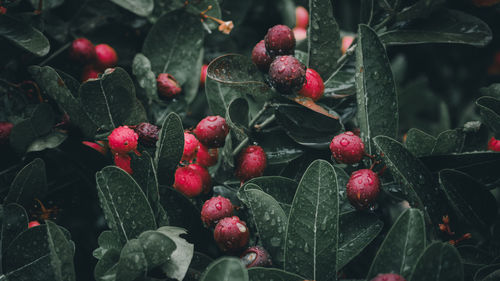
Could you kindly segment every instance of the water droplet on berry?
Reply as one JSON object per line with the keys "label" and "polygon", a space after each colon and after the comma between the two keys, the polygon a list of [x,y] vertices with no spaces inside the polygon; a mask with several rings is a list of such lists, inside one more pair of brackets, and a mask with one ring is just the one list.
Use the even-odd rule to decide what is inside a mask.
{"label": "water droplet on berry", "polygon": [[222,205],[219,201],[218,204],[217,202],[215,206],[217,210],[221,210],[222,209]]}

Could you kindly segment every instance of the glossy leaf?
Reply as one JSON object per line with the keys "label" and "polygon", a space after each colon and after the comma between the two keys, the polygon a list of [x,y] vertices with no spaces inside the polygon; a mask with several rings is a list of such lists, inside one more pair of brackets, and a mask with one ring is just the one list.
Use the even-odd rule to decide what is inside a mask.
{"label": "glossy leaf", "polygon": [[266,153],[267,163],[269,166],[274,165],[287,164],[303,155],[305,151],[303,147],[297,144],[282,131],[274,131],[272,132],[267,132],[256,137],[256,142],[263,148]]}
{"label": "glossy leaf", "polygon": [[306,279],[298,275],[288,272],[275,268],[252,267],[248,270],[249,280],[252,281],[273,280],[276,281],[302,281]]}
{"label": "glossy leaf", "polygon": [[420,257],[408,281],[459,281],[464,280],[463,273],[463,268],[459,254],[455,247],[447,243],[436,242],[430,245]]}
{"label": "glossy leaf", "polygon": [[74,265],[73,261],[74,251],[73,247],[72,242],[67,239],[61,228],[51,221],[45,221],[47,229],[48,242],[50,251],[51,260],[51,264],[54,269],[56,276],[60,276],[60,280],[69,281],[76,280]]}
{"label": "glossy leaf", "polygon": [[56,148],[60,145],[67,139],[68,135],[64,133],[55,131],[57,132],[55,132],[50,133],[47,135],[39,138],[32,142],[29,146],[26,151],[29,152],[33,152],[42,151],[46,149],[51,149]]}
{"label": "glossy leaf", "polygon": [[232,257],[222,257],[211,263],[207,268],[201,277],[199,281],[218,281],[222,280],[241,281],[248,281],[249,279],[247,270],[243,264],[239,259]]}
{"label": "glossy leaf", "polygon": [[3,15],[0,18],[0,36],[4,38],[16,46],[26,51],[39,57],[44,56],[48,53],[50,49],[50,45],[49,41],[40,31],[29,25],[19,20],[8,15]]}
{"label": "glossy leaf", "polygon": [[120,251],[117,249],[110,249],[109,251],[105,252],[96,265],[94,269],[94,278],[97,280],[104,278],[109,278],[108,275],[113,275],[113,277],[116,277],[116,273],[111,273],[110,271],[116,270],[116,267],[118,263],[120,256]]}
{"label": "glossy leaf", "polygon": [[128,281],[132,281],[140,277],[146,277],[147,272],[148,268],[148,264],[145,252],[143,250],[141,242],[137,239],[130,239],[125,245],[121,251],[119,261],[116,268],[116,280]]}
{"label": "glossy leaf", "polygon": [[410,20],[422,17],[426,17],[432,12],[439,8],[446,0],[435,0],[431,1],[427,0],[419,0],[412,4],[404,8],[397,14],[396,18],[399,20]]}
{"label": "glossy leaf", "polygon": [[416,128],[411,128],[407,133],[407,137],[405,142],[405,146],[414,156],[419,157],[424,156],[431,155],[433,150],[436,143],[436,138]]}
{"label": "glossy leaf", "polygon": [[[93,252],[93,256],[98,259],[102,259],[106,254],[108,251],[113,250],[121,250],[122,246],[123,246],[120,242],[119,236],[116,231],[106,230],[100,234],[98,238],[98,242],[99,248],[95,249]],[[116,262],[118,261],[117,259]]]}
{"label": "glossy leaf", "polygon": [[165,119],[161,127],[158,140],[156,146],[156,151],[154,161],[157,168],[158,179],[160,183],[169,185],[173,184],[175,170],[182,157],[184,145],[184,133],[181,119],[176,113],[170,113]]}
{"label": "glossy leaf", "polygon": [[154,5],[154,1],[152,0],[110,0],[114,3],[126,9],[131,12],[136,14],[140,16],[148,16],[153,11]]}
{"label": "glossy leaf", "polygon": [[0,252],[5,251],[13,240],[21,233],[28,228],[28,217],[26,212],[24,208],[18,204],[12,203],[0,207],[0,236],[1,250]]}
{"label": "glossy leaf", "polygon": [[500,100],[492,97],[485,96],[480,98],[476,101],[476,105],[479,107],[482,121],[490,127],[493,131],[497,137],[500,137]]}
{"label": "glossy leaf", "polygon": [[10,144],[17,152],[25,152],[28,148],[30,144],[38,138],[42,137],[49,133],[54,125],[54,113],[50,105],[46,103],[41,103],[27,114],[27,118],[15,124],[9,137]]}
{"label": "glossy leaf", "polygon": [[175,251],[171,254],[170,258],[166,263],[162,265],[162,269],[166,275],[170,278],[176,279],[182,281],[184,278],[191,262],[194,252],[194,245],[188,242],[184,239],[179,236],[187,233],[186,230],[178,227],[170,226],[166,226],[158,229],[157,231],[167,236],[174,242],[176,246]]}
{"label": "glossy leaf", "polygon": [[161,208],[159,201],[159,196],[158,181],[156,171],[153,160],[149,153],[146,151],[141,152],[141,157],[134,157],[131,164],[132,169],[134,172],[132,175],[146,196],[156,218],[159,214],[159,208]]}
{"label": "glossy leaf", "polygon": [[39,158],[36,158],[22,169],[16,176],[12,183],[8,193],[4,200],[4,204],[13,203],[17,203],[24,206],[31,206],[36,198],[41,198],[45,194],[47,187],[45,164],[43,160]]}
{"label": "glossy leaf", "polygon": [[148,58],[141,53],[135,55],[132,65],[132,71],[137,80],[138,84],[145,92],[150,103],[153,100],[158,100],[157,87],[156,76],[151,69],[151,63]]}
{"label": "glossy leaf", "polygon": [[226,121],[231,130],[231,133],[233,133],[238,141],[243,141],[247,137],[247,133],[249,121],[249,113],[248,115],[249,107],[248,102],[242,98],[239,98],[232,100],[228,107],[225,116]]}
{"label": "glossy leaf", "polygon": [[246,184],[255,184],[266,193],[272,196],[276,200],[281,203],[292,204],[292,203],[298,184],[296,181],[288,178],[277,176],[264,176],[260,177],[254,178],[246,182]]}

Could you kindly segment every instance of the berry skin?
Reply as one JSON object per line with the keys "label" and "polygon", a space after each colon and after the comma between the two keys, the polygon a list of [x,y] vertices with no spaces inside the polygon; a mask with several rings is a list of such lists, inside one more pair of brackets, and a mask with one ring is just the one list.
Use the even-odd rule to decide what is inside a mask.
{"label": "berry skin", "polygon": [[316,101],[322,97],[325,88],[323,80],[319,74],[314,70],[310,68],[309,67],[306,71],[306,81],[303,86],[302,88],[299,92],[300,95],[307,97],[309,97],[315,101]]}
{"label": "berry skin", "polygon": [[96,58],[97,64],[101,70],[102,70],[116,66],[116,65],[118,61],[118,57],[116,51],[110,46],[106,44],[99,44],[95,46]]}
{"label": "berry skin", "polygon": [[0,122],[0,144],[4,144],[8,142],[13,126],[14,126],[13,123],[7,122]]}
{"label": "berry skin", "polygon": [[104,142],[102,141],[91,142],[87,141],[82,141],[82,145],[83,144],[95,150],[103,155],[106,155],[108,150],[108,148]]}
{"label": "berry skin", "polygon": [[269,254],[263,247],[259,246],[252,246],[254,247],[250,247],[240,256],[240,260],[244,263],[247,268],[256,267],[264,267],[271,266],[272,262]]}
{"label": "berry skin", "polygon": [[114,159],[115,165],[127,172],[127,173],[132,174],[133,172],[132,168],[131,167],[131,157],[127,154],[118,154],[118,153],[114,155]]}
{"label": "berry skin", "polygon": [[96,53],[95,46],[88,39],[84,38],[76,38],[72,43],[69,53],[71,59],[83,63],[89,63],[93,61],[96,57]]}
{"label": "berry skin", "polygon": [[271,58],[278,56],[289,55],[293,55],[296,42],[294,35],[292,31],[288,26],[282,25],[275,25],[274,27],[270,28],[264,38],[265,44],[266,49]]}
{"label": "berry skin", "polygon": [[97,69],[94,65],[88,65],[84,67],[82,74],[81,81],[84,82],[88,81],[90,79],[97,79],[98,77],[102,72]]}
{"label": "berry skin", "polygon": [[218,149],[210,149],[206,147],[206,146],[200,143],[196,156],[196,163],[205,167],[210,167],[216,164],[218,159]]}
{"label": "berry skin", "polygon": [[307,38],[307,30],[304,28],[300,27],[297,27],[293,28],[294,37],[295,37],[297,41],[301,41]]}
{"label": "berry skin", "polygon": [[268,55],[266,49],[264,40],[262,40],[256,44],[252,51],[252,53],[251,58],[253,63],[257,66],[259,70],[266,72],[267,72],[272,61],[271,57]]}
{"label": "berry skin", "polygon": [[37,227],[35,226],[40,226],[40,223],[37,221],[30,221],[28,224],[28,228]]}
{"label": "berry skin", "polygon": [[247,227],[245,222],[240,220],[236,215],[232,217],[227,217],[222,219],[218,222],[214,231],[214,239],[221,250],[225,252],[234,252],[243,248],[247,245],[249,238],[249,231]]}
{"label": "berry skin", "polygon": [[196,137],[192,134],[187,132],[184,132],[184,146],[183,155],[181,161],[189,161],[193,160],[197,153],[198,145],[199,147],[199,142]]}
{"label": "berry skin", "polygon": [[380,274],[378,275],[370,281],[406,281],[403,277],[397,274],[389,273],[385,274]]}
{"label": "berry skin", "polygon": [[309,14],[307,10],[305,8],[301,6],[297,6],[295,10],[296,22],[296,27],[307,28],[307,27],[309,23]]}
{"label": "berry skin", "polygon": [[157,80],[157,87],[160,97],[167,98],[173,98],[180,94],[182,90],[180,86],[173,76],[167,73],[162,73],[158,75]]}
{"label": "berry skin", "polygon": [[203,178],[198,172],[191,168],[187,167],[181,167],[176,169],[175,176],[175,181],[173,187],[177,190],[183,194],[188,197],[194,197],[200,194],[203,190]]}
{"label": "berry skin", "polygon": [[495,137],[493,137],[489,140],[488,145],[488,150],[499,152],[500,152],[500,140],[495,139]]}
{"label": "berry skin", "polygon": [[278,56],[271,64],[269,70],[270,81],[273,87],[278,91],[283,94],[291,94],[295,91],[299,91],[303,86],[306,80],[306,66],[293,56]]}
{"label": "berry skin", "polygon": [[218,148],[223,146],[225,142],[226,137],[229,132],[229,128],[224,118],[217,115],[218,116],[208,116],[201,120],[197,125],[193,132],[201,143],[205,145],[209,148]]}
{"label": "berry skin", "polygon": [[135,131],[126,126],[120,126],[112,131],[112,132],[108,137],[108,143],[110,148],[116,153],[123,154],[136,150],[139,136]]}
{"label": "berry skin", "polygon": [[148,123],[143,122],[143,123],[138,124],[135,128],[135,132],[139,135],[138,136],[139,143],[147,147],[153,147],[155,146],[158,139],[159,132],[160,130],[158,126]]}
{"label": "berry skin", "polygon": [[243,182],[253,178],[262,176],[263,173],[266,167],[267,160],[266,159],[266,155],[262,147],[255,145],[249,146],[240,152],[238,159],[236,173],[236,177],[240,179]]}
{"label": "berry skin", "polygon": [[368,207],[374,203],[380,191],[380,181],[378,175],[370,169],[362,169],[352,173],[350,178],[347,184],[347,196],[352,205],[358,209],[364,209]]}
{"label": "berry skin", "polygon": [[201,69],[200,80],[200,87],[204,87],[206,81],[208,65],[204,64],[203,64]]}
{"label": "berry skin", "polygon": [[352,36],[344,36],[342,39],[341,48],[342,54],[345,54],[351,45],[354,40],[354,37]]}
{"label": "berry skin", "polygon": [[356,136],[352,131],[348,131],[334,137],[331,142],[329,146],[333,157],[338,163],[353,164],[360,162],[365,154],[364,148],[364,144],[360,137]]}
{"label": "berry skin", "polygon": [[201,215],[201,219],[206,226],[210,227],[216,224],[220,220],[224,218],[233,216],[234,207],[229,199],[226,198],[219,195],[219,196],[211,198],[205,202],[202,208]]}
{"label": "berry skin", "polygon": [[207,169],[200,165],[194,163],[187,166],[196,172],[201,176],[203,185],[203,193],[207,193],[210,192],[211,188],[212,188],[211,177]]}

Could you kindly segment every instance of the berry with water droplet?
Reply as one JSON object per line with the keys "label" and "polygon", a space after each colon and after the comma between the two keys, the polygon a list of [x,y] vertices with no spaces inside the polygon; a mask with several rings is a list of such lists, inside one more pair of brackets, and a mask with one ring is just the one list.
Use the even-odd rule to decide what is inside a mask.
{"label": "berry with water droplet", "polygon": [[265,46],[267,51],[271,58],[278,56],[289,55],[293,55],[296,42],[294,35],[292,31],[288,26],[282,25],[276,25],[270,28],[264,38]]}
{"label": "berry with water droplet", "polygon": [[315,101],[316,101],[322,97],[325,88],[323,80],[319,74],[314,70],[310,68],[309,67],[306,71],[306,81],[303,86],[301,90],[297,93],[302,96],[309,97]]}
{"label": "berry with water droplet", "polygon": [[13,126],[14,126],[13,123],[9,122],[0,122],[0,144],[4,144],[8,142]]}
{"label": "berry with water droplet", "polygon": [[205,202],[202,208],[201,214],[201,218],[204,224],[208,227],[215,225],[220,220],[224,218],[229,217],[233,215],[234,207],[229,199],[223,197],[219,195],[219,196],[211,198]]}
{"label": "berry with water droplet", "polygon": [[291,94],[296,91],[300,90],[303,86],[306,80],[306,66],[293,56],[278,56],[271,64],[269,70],[270,82],[273,87],[278,91],[283,94]]}
{"label": "berry with water droplet", "polygon": [[199,142],[196,137],[192,134],[188,132],[184,132],[184,148],[182,157],[181,161],[189,161],[193,160],[196,155],[199,144]]}
{"label": "berry with water droplet", "polygon": [[263,247],[259,246],[253,246],[244,251],[243,253],[240,257],[240,259],[247,268],[256,267],[264,267],[271,266],[272,262],[269,254]]}
{"label": "berry with water droplet", "polygon": [[209,116],[201,120],[197,125],[193,132],[201,143],[205,145],[209,148],[218,148],[223,146],[225,142],[226,137],[229,132],[229,128],[224,118],[217,115],[218,116]]}
{"label": "berry with water droplet", "polygon": [[28,224],[28,228],[32,228],[38,226],[40,226],[40,223],[37,221],[30,221]]}
{"label": "berry with water droplet", "polygon": [[331,142],[329,147],[332,153],[333,158],[337,161],[341,163],[350,164],[354,164],[360,162],[365,154],[364,148],[364,144],[360,137],[356,136],[353,132],[348,131],[334,137]]}
{"label": "berry with water droplet", "polygon": [[237,162],[236,177],[238,178],[243,182],[256,177],[262,176],[263,173],[266,167],[267,161],[265,152],[262,147],[256,145],[252,145],[247,147],[240,152]]}
{"label": "berry with water droplet", "polygon": [[500,140],[498,140],[494,137],[493,137],[489,140],[488,145],[488,149],[492,151],[495,151],[500,152]]}
{"label": "berry with water droplet", "polygon": [[106,44],[99,44],[95,46],[96,58],[96,65],[102,70],[116,66],[116,65],[118,61],[118,57],[116,51],[110,45]]}
{"label": "berry with water droplet", "polygon": [[391,273],[387,273],[385,274],[380,274],[378,275],[370,281],[406,281],[403,277],[397,274]]}
{"label": "berry with water droplet", "polygon": [[128,173],[132,175],[133,171],[131,167],[131,157],[127,154],[120,154],[116,153],[114,156],[114,164]]}
{"label": "berry with water droplet", "polygon": [[307,28],[307,27],[309,23],[309,14],[307,10],[307,9],[302,6],[297,6],[295,10],[296,20],[296,27]]}
{"label": "berry with water droplet", "polygon": [[256,44],[252,51],[252,54],[251,58],[253,63],[262,71],[267,72],[272,61],[271,57],[268,55],[265,47],[265,43],[264,40],[262,40]]}
{"label": "berry with water droplet", "polygon": [[175,173],[175,181],[173,187],[177,190],[183,194],[188,197],[193,197],[199,195],[203,190],[203,178],[198,172],[191,168],[187,167],[178,167]]}
{"label": "berry with water droplet", "polygon": [[108,137],[108,142],[109,146],[114,153],[125,154],[131,151],[136,150],[139,136],[135,131],[131,129],[127,126],[120,126],[112,131],[112,132]]}
{"label": "berry with water droplet", "polygon": [[367,208],[371,206],[375,203],[377,197],[380,191],[380,181],[378,175],[370,169],[362,169],[352,173],[349,180],[347,184],[347,197],[353,206],[359,209],[363,209]]}
{"label": "berry with water droplet", "polygon": [[210,192],[211,188],[212,188],[211,177],[207,169],[202,166],[198,164],[193,164],[195,163],[188,165],[188,167],[192,169],[198,173],[201,176],[203,185],[203,192],[206,193]]}
{"label": "berry with water droplet", "polygon": [[96,57],[96,53],[95,46],[88,39],[84,38],[78,38],[74,40],[73,41],[70,48],[69,53],[71,59],[83,63],[89,63],[93,61]]}
{"label": "berry with water droplet", "polygon": [[176,80],[173,76],[167,73],[160,73],[157,78],[157,87],[158,93],[161,98],[165,98],[168,99],[173,98],[180,94],[182,90],[180,86]]}
{"label": "berry with water droplet", "polygon": [[145,146],[149,147],[153,147],[155,146],[158,139],[159,132],[160,130],[158,126],[148,123],[144,122],[139,124],[135,127],[135,132],[138,134],[139,138],[139,143]]}
{"label": "berry with water droplet", "polygon": [[217,163],[218,157],[218,149],[214,148],[210,149],[201,143],[200,142],[196,156],[196,163],[205,167],[209,167],[214,165]]}
{"label": "berry with water droplet", "polygon": [[249,236],[249,231],[247,227],[245,222],[240,220],[237,216],[222,218],[217,224],[214,231],[214,239],[221,250],[227,252],[234,252],[243,248],[248,244]]}

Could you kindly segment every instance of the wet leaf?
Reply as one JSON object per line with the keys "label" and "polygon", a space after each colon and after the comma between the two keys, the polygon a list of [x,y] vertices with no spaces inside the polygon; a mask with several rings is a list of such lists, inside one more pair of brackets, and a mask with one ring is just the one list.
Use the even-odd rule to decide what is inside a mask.
{"label": "wet leaf", "polygon": [[248,271],[250,281],[272,280],[277,281],[304,281],[304,278],[298,275],[288,272],[275,268],[252,267]]}
{"label": "wet leaf", "polygon": [[3,251],[8,248],[11,242],[21,233],[28,228],[28,217],[26,212],[23,207],[15,203],[11,203],[6,205],[0,206],[0,239],[2,252]]}
{"label": "wet leaf", "polygon": [[247,270],[243,264],[239,259],[232,257],[222,257],[211,263],[207,268],[200,279],[200,281],[218,281],[222,280],[241,281],[249,281],[248,273]]}
{"label": "wet leaf", "polygon": [[476,105],[479,107],[482,121],[495,133],[496,137],[500,137],[500,100],[492,97],[485,96],[480,98],[476,101]]}
{"label": "wet leaf", "polygon": [[8,193],[4,200],[4,204],[17,203],[24,206],[32,206],[36,198],[42,198],[46,192],[47,186],[46,173],[44,160],[37,158],[21,169],[18,173],[12,183]]}
{"label": "wet leaf", "polygon": [[174,181],[174,174],[178,164],[182,158],[184,143],[184,133],[181,119],[176,113],[170,113],[165,119],[161,127],[158,140],[156,145],[157,145],[154,161],[157,168],[158,179],[160,184],[172,185]]}
{"label": "wet leaf", "polygon": [[0,36],[4,38],[16,46],[30,53],[40,57],[44,56],[48,53],[50,49],[50,45],[49,41],[40,31],[29,25],[23,22],[8,15],[3,15],[0,18]]}
{"label": "wet leaf", "polygon": [[407,137],[405,142],[405,146],[414,156],[419,157],[424,156],[431,155],[433,150],[436,143],[436,138],[416,128],[411,128],[407,133]]}
{"label": "wet leaf", "polygon": [[428,247],[419,259],[408,281],[459,281],[464,280],[463,275],[463,268],[459,254],[455,247],[447,243],[435,242]]}
{"label": "wet leaf", "polygon": [[165,235],[171,239],[175,243],[176,247],[175,251],[171,254],[170,258],[166,263],[162,265],[162,269],[166,275],[170,278],[176,279],[182,281],[184,278],[191,262],[194,252],[194,245],[188,242],[179,236],[186,234],[186,230],[178,227],[170,226],[166,226],[158,229],[157,231]]}
{"label": "wet leaf", "polygon": [[114,3],[126,9],[131,12],[144,17],[149,15],[153,11],[154,5],[154,1],[152,0],[110,0]]}

